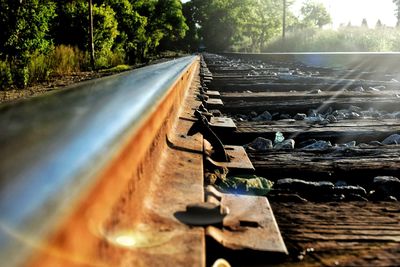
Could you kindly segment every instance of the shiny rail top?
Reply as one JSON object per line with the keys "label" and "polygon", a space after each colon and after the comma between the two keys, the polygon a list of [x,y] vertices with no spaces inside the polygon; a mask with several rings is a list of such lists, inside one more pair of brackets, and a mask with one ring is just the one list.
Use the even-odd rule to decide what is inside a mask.
{"label": "shiny rail top", "polygon": [[140,129],[141,125],[168,93],[168,89],[193,62],[196,58],[192,56],[178,59],[113,76],[83,83],[47,96],[0,106],[0,250],[1,266],[15,266],[29,254],[30,237],[37,238],[46,234],[54,227],[58,217],[72,206],[75,198],[92,183],[96,173],[110,160],[126,139]]}

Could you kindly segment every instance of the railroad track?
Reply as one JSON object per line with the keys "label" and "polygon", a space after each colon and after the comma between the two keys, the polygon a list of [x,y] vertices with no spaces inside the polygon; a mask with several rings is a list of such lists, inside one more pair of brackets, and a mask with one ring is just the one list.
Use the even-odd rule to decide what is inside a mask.
{"label": "railroad track", "polygon": [[[245,146],[258,175],[269,179],[275,182],[273,189],[267,195],[290,254],[288,259],[272,264],[278,266],[399,266],[400,240],[400,204],[395,200],[399,198],[400,150],[398,145],[400,130],[400,84],[398,80],[398,69],[390,59],[385,55],[353,55],[327,54],[249,55],[229,54],[225,56],[206,54],[205,59],[213,80],[206,85],[209,90],[219,90],[223,104],[220,111],[234,120],[237,129],[231,133],[219,135],[224,143]],[[340,66],[327,66],[334,61],[340,62]],[[330,60],[309,60],[313,57],[326,58]],[[374,62],[373,67],[365,62]],[[321,67],[314,65],[318,61]]]}
{"label": "railroad track", "polygon": [[205,55],[196,57],[186,57],[111,77],[83,83],[55,94],[0,106],[0,250],[1,266],[211,266],[222,257],[235,266],[395,266],[400,264],[400,207],[395,200],[400,198],[400,181],[389,177],[399,177],[400,153],[396,134],[400,133],[400,86],[395,55],[356,55],[283,54],[275,55]]}

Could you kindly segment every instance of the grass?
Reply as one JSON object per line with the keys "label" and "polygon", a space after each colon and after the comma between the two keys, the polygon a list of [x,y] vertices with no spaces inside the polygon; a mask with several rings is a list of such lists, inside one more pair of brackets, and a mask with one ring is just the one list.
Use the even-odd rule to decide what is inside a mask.
{"label": "grass", "polygon": [[288,33],[285,40],[277,37],[270,42],[264,52],[391,52],[400,51],[400,29],[396,28],[390,28],[384,27],[375,29],[371,29],[358,27],[345,27],[337,30],[306,29],[299,31]]}
{"label": "grass", "polygon": [[[90,61],[89,54],[80,50],[79,48],[65,45],[59,45],[50,50],[47,54],[36,52],[30,55],[28,64],[25,66],[18,65],[14,62],[0,61],[0,90],[8,89],[17,87],[21,88],[30,85],[49,80],[50,76],[58,76],[69,75],[80,72],[90,70]],[[98,71],[104,69],[104,72],[114,73],[130,69],[130,67],[123,64],[125,60],[125,55],[123,51],[103,51],[96,53],[96,58],[95,67]]]}
{"label": "grass", "polygon": [[132,67],[128,65],[122,64],[111,68],[100,70],[100,72],[105,73],[114,73],[130,70],[132,69]]}

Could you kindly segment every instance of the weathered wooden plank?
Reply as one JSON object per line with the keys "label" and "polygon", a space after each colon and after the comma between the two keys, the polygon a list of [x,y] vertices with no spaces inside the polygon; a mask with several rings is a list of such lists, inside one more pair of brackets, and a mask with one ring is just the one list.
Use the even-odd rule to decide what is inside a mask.
{"label": "weathered wooden plank", "polygon": [[289,100],[283,99],[279,100],[259,101],[242,101],[244,100],[236,101],[226,102],[223,111],[227,113],[238,114],[242,114],[249,113],[253,111],[258,112],[263,112],[267,110],[271,112],[290,113],[288,114],[305,113],[311,109],[319,109],[322,113],[330,107],[334,109],[345,109],[352,105],[358,106],[366,110],[370,108],[391,112],[398,111],[400,106],[400,98],[392,96],[393,97],[382,97],[378,98],[372,97],[354,97],[330,99],[313,98]]}
{"label": "weathered wooden plank", "polygon": [[[398,241],[400,225],[400,215],[398,203],[390,203],[352,202],[350,203],[295,203],[272,203],[275,215],[286,243],[292,250],[292,254],[297,255],[300,262],[296,264],[282,264],[282,266],[400,266],[400,245]],[[389,214],[386,210],[393,210]],[[377,229],[372,233],[370,229]],[[346,226],[353,230],[348,230]],[[396,226],[397,230],[393,231]]]}
{"label": "weathered wooden plank", "polygon": [[321,99],[325,100],[343,98],[368,98],[375,97],[373,98],[384,97],[393,97],[400,94],[400,90],[383,90],[385,91],[373,92],[374,91],[363,92],[343,91],[339,92],[327,91],[323,91],[317,94],[310,91],[309,93],[305,92],[300,92],[296,91],[290,92],[228,92],[221,92],[221,98],[225,101],[248,101],[252,102],[256,101],[279,100],[285,99],[285,100],[308,99],[308,98],[315,99]]}
{"label": "weathered wooden plank", "polygon": [[324,91],[337,91],[345,89],[352,90],[362,85],[364,89],[371,87],[384,85],[387,90],[398,90],[400,87],[400,83],[395,83],[375,82],[371,81],[362,83],[358,82],[327,82],[323,83],[307,82],[292,81],[292,82],[285,81],[277,82],[262,82],[258,81],[250,82],[245,80],[241,82],[238,81],[233,83],[226,81],[217,82],[215,79],[209,86],[210,89],[222,91],[229,91],[233,92],[238,91],[247,91],[247,90],[255,92],[272,91],[284,91],[288,92],[293,90],[298,91],[304,91],[309,90],[320,89]]}
{"label": "weathered wooden plank", "polygon": [[267,177],[306,177],[309,179],[341,179],[349,181],[363,180],[365,182],[372,180],[374,176],[383,175],[398,175],[400,172],[400,151],[399,146],[388,146],[384,147],[362,148],[333,149],[324,151],[306,151],[302,150],[288,151],[280,151],[272,150],[269,152],[260,153],[250,152],[249,156],[258,173]]}
{"label": "weathered wooden plank", "polygon": [[242,145],[250,142],[258,137],[262,137],[273,140],[277,131],[283,133],[286,138],[295,138],[297,143],[310,139],[324,140],[336,143],[338,142],[343,143],[355,140],[359,143],[367,143],[373,141],[381,141],[392,134],[400,133],[400,120],[396,119],[386,119],[382,120],[370,119],[364,119],[360,120],[345,120],[325,125],[312,125],[304,121],[289,122],[281,121],[251,122],[236,122],[237,131],[228,136],[223,136],[223,140],[229,143],[237,145]]}

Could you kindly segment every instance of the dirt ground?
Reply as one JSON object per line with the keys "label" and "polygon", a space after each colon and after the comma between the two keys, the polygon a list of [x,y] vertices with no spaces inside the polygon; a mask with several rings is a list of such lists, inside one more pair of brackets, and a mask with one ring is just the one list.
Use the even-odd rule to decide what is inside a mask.
{"label": "dirt ground", "polygon": [[43,82],[32,85],[27,87],[23,89],[17,89],[13,88],[6,90],[0,91],[0,103],[4,103],[17,101],[21,99],[42,95],[51,91],[60,90],[68,86],[79,82],[111,75],[116,73],[104,72],[81,72],[77,73],[74,73],[70,75],[58,76],[51,77],[48,81]]}

